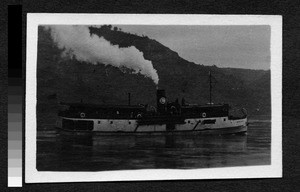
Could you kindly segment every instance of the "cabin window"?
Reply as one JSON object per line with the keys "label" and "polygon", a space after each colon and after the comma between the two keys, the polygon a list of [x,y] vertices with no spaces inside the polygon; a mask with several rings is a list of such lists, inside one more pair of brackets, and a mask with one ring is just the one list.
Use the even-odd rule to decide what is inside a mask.
{"label": "cabin window", "polygon": [[113,121],[111,121],[110,124],[113,124]]}
{"label": "cabin window", "polygon": [[128,123],[131,124],[130,120]]}
{"label": "cabin window", "polygon": [[187,122],[190,123],[190,121]]}
{"label": "cabin window", "polygon": [[223,120],[226,121],[225,117]]}
{"label": "cabin window", "polygon": [[102,121],[98,121],[98,124],[102,123],[100,122]]}

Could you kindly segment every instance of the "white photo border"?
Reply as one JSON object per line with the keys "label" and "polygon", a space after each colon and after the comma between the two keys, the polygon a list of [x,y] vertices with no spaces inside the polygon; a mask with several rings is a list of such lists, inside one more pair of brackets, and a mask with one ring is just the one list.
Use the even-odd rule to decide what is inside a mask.
{"label": "white photo border", "polygon": [[[278,178],[282,177],[282,16],[276,15],[188,15],[166,14],[81,14],[27,13],[26,68],[25,125],[25,183],[71,182],[129,181],[162,180],[211,179],[253,178]],[[37,129],[36,120],[37,84],[36,80],[37,62],[37,52],[38,30],[38,25],[104,25],[102,24],[121,25],[269,25],[271,28],[271,105],[272,112],[271,125],[271,165],[215,168],[205,168],[188,170],[170,169],[154,169],[111,171],[85,172],[65,172],[37,171],[36,166],[36,143]]]}

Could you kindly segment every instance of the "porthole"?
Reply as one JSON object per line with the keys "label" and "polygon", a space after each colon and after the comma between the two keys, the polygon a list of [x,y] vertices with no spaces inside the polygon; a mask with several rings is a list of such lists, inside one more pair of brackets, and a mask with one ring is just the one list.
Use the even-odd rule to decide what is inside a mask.
{"label": "porthole", "polygon": [[128,123],[131,124],[130,120]]}
{"label": "porthole", "polygon": [[113,124],[113,121],[111,121],[110,124]]}
{"label": "porthole", "polygon": [[86,116],[85,113],[81,112],[83,113],[80,113],[80,117],[83,118]]}
{"label": "porthole", "polygon": [[98,121],[98,124],[102,123],[100,122],[102,121]]}
{"label": "porthole", "polygon": [[190,121],[187,122],[190,123]]}
{"label": "porthole", "polygon": [[226,121],[225,117],[223,120]]}

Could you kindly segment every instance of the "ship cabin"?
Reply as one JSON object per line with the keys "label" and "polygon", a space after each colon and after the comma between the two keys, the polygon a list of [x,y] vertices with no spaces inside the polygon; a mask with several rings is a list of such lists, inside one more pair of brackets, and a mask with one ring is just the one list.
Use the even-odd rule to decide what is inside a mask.
{"label": "ship cabin", "polygon": [[165,94],[165,90],[157,90],[157,103],[156,107],[147,105],[101,105],[82,103],[61,103],[61,105],[66,106],[65,110],[60,111],[58,115],[62,117],[71,118],[99,119],[147,119],[151,118],[157,120],[161,118],[166,118],[174,120],[178,119],[180,122],[184,119],[191,118],[201,118],[224,117],[229,117],[229,104],[219,104],[197,105],[191,105],[183,103],[180,104],[177,100],[173,102],[168,101]]}
{"label": "ship cabin", "polygon": [[61,105],[66,106],[65,110],[63,110],[59,111],[58,116],[60,116],[70,118],[77,118],[98,119],[132,119],[138,117],[142,114],[146,113],[146,109],[144,106],[140,105],[99,105],[83,103],[61,103]]}

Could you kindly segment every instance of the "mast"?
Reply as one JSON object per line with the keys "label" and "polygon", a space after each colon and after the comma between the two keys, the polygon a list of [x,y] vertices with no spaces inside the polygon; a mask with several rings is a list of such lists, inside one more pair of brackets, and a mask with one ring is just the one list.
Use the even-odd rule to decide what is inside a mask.
{"label": "mast", "polygon": [[212,86],[211,77],[211,73],[209,70],[209,93],[210,91],[209,98],[209,103],[211,106],[212,102]]}
{"label": "mast", "polygon": [[131,93],[128,93],[128,104],[130,107],[131,103]]}
{"label": "mast", "polygon": [[209,104],[212,105],[213,104],[212,101],[212,92],[213,84],[214,86],[217,82],[215,78],[211,75],[211,71],[209,71]]}

